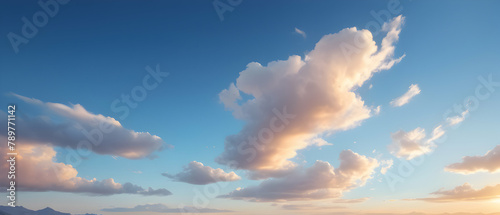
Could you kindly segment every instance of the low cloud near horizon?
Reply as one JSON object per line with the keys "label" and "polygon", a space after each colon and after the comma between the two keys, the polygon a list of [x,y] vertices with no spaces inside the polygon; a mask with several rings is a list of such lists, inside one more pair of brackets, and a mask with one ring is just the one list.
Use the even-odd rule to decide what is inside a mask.
{"label": "low cloud near horizon", "polygon": [[208,208],[200,208],[188,206],[176,207],[178,208],[168,207],[167,205],[163,204],[146,204],[144,205],[138,205],[134,207],[130,208],[122,208],[118,207],[114,208],[106,208],[101,210],[101,211],[108,212],[127,212],[125,213],[134,212],[145,212],[166,213],[181,213],[179,214],[188,213],[220,213],[233,212],[229,210],[223,210]]}
{"label": "low cloud near horizon", "polygon": [[471,174],[479,172],[487,172],[494,173],[500,171],[500,145],[497,145],[496,147],[489,151],[484,155],[480,156],[467,156],[463,157],[461,162],[451,164],[444,168],[446,171],[464,174]]}
{"label": "low cloud near horizon", "polygon": [[495,185],[491,186],[486,186],[480,189],[474,189],[469,183],[465,183],[464,185],[458,186],[453,189],[449,190],[441,189],[430,194],[437,197],[420,198],[414,199],[405,199],[408,200],[417,200],[422,201],[443,203],[444,202],[472,201],[483,201],[496,199],[500,199],[500,184]]}
{"label": "low cloud near horizon", "polygon": [[[146,188],[130,183],[126,183],[122,184],[118,183],[112,178],[101,180],[78,177],[78,171],[71,165],[55,161],[56,157],[56,152],[51,146],[38,143],[17,141],[17,145],[16,149],[18,153],[17,159],[17,170],[16,185],[23,191],[33,191],[38,192],[49,191],[53,191],[77,193],[83,193],[92,195],[132,194],[165,196],[173,194],[165,189],[158,189]],[[5,156],[1,156],[4,160],[8,160],[7,150],[7,143],[2,141],[0,152]],[[9,181],[7,177],[0,177],[0,186],[7,187]],[[9,172],[9,163],[5,162],[0,167],[0,172]],[[0,136],[1,140],[6,140],[6,137]]]}
{"label": "low cloud near horizon", "polygon": [[371,178],[374,171],[380,164],[376,159],[360,155],[349,150],[343,150],[339,156],[340,164],[338,168],[334,168],[330,163],[323,161],[316,161],[311,167],[295,169],[287,175],[279,178],[269,179],[262,182],[258,185],[245,188],[240,188],[224,195],[219,196],[219,198],[239,199],[250,201],[267,202],[290,201],[298,201],[315,200],[341,197],[343,192],[362,186]]}

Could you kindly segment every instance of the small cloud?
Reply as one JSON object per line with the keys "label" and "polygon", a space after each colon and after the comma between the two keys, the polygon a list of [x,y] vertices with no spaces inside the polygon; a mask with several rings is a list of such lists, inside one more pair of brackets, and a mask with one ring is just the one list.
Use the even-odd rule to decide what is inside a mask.
{"label": "small cloud", "polygon": [[391,159],[389,160],[385,160],[381,161],[381,171],[380,169],[381,174],[385,175],[389,169],[393,166],[393,160]]}
{"label": "small cloud", "polygon": [[446,120],[450,126],[453,126],[458,124],[462,122],[468,114],[469,112],[470,111],[466,110],[464,111],[459,115],[451,117],[448,117]]}
{"label": "small cloud", "polygon": [[295,32],[299,34],[304,38],[306,38],[306,33],[303,31],[295,27]]}
{"label": "small cloud", "polygon": [[374,109],[373,110],[375,115],[376,115],[380,114],[381,108],[381,106],[378,106]]}
{"label": "small cloud", "polygon": [[142,171],[133,171],[133,173],[138,174],[142,174]]}
{"label": "small cloud", "polygon": [[239,180],[242,178],[233,172],[227,173],[220,168],[214,169],[208,166],[204,166],[203,163],[195,161],[191,161],[186,168],[185,166],[183,171],[174,175],[166,173],[161,174],[164,176],[174,180],[175,181],[183,182],[191,184],[201,185],[219,182],[222,181],[234,181]]}
{"label": "small cloud", "polygon": [[397,131],[398,132],[392,134],[391,136],[393,143],[388,146],[390,153],[400,158],[404,158],[410,160],[414,158],[422,155],[432,151],[432,147],[434,146],[432,142],[425,141],[425,130],[419,127],[409,132],[401,130]]}
{"label": "small cloud", "polygon": [[419,85],[413,84],[412,84],[407,92],[401,96],[391,101],[390,104],[391,105],[394,107],[399,107],[404,105],[408,103],[414,96],[418,95],[421,91],[418,86]]}
{"label": "small cloud", "polygon": [[314,145],[319,147],[324,146],[331,146],[334,144],[330,143],[329,143],[325,140],[321,138],[315,138],[311,140],[313,146]]}
{"label": "small cloud", "polygon": [[437,125],[439,126],[436,126],[433,130],[431,138],[430,137],[427,141],[427,143],[431,144],[436,140],[443,136],[445,134],[445,130],[444,130],[442,125]]}
{"label": "small cloud", "polygon": [[370,199],[369,197],[364,197],[366,198],[350,199],[337,199],[332,202],[335,203],[350,203],[348,204],[357,203],[361,203],[366,201]]}

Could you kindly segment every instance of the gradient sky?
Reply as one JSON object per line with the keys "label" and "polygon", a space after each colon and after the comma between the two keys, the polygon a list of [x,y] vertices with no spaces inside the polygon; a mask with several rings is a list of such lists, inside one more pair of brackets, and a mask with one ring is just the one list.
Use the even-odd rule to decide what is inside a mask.
{"label": "gradient sky", "polygon": [[[3,1],[0,7],[1,35],[5,37],[0,43],[1,105],[16,104],[18,116],[27,118],[45,116],[48,112],[17,95],[65,105],[79,104],[91,113],[115,118],[127,129],[159,136],[165,143],[174,146],[154,153],[156,158],[129,159],[125,157],[93,153],[74,167],[81,178],[102,180],[112,178],[119,183],[129,182],[143,187],[164,188],[174,194],[166,196],[148,196],[129,194],[101,195],[51,191],[18,193],[18,204],[31,209],[40,209],[48,206],[60,211],[75,213],[121,214],[158,214],[147,212],[120,213],[100,211],[105,208],[128,208],[148,204],[163,204],[174,209],[181,205],[192,206],[198,192],[216,187],[218,195],[227,194],[236,189],[259,185],[262,181],[248,179],[248,170],[231,168],[214,160],[224,151],[225,138],[240,131],[247,122],[235,118],[219,99],[219,93],[236,80],[249,63],[258,62],[264,66],[273,61],[286,60],[294,54],[305,58],[322,37],[349,28],[365,29],[370,21],[379,22],[370,12],[386,11],[388,1],[243,1],[230,12],[225,12],[221,21],[211,1],[73,1],[59,7],[59,12],[26,44],[19,45],[19,52],[15,53],[7,36],[10,31],[21,35],[22,17],[30,18],[41,9],[36,1]],[[394,58],[406,56],[391,68],[378,72],[354,91],[361,97],[367,107],[381,107],[379,113],[361,121],[359,126],[343,130],[327,131],[318,135],[333,145],[311,146],[300,150],[290,160],[307,168],[318,160],[329,162],[335,169],[340,165],[339,154],[347,148],[362,156],[373,158],[379,162],[393,160],[393,165],[385,175],[380,172],[381,162],[364,185],[343,192],[341,197],[321,199],[316,201],[260,202],[209,197],[206,207],[243,213],[261,213],[366,212],[405,213],[414,211],[428,213],[459,212],[500,212],[500,198],[479,201],[455,200],[446,203],[412,200],[433,197],[432,193],[441,189],[451,190],[468,182],[475,189],[500,184],[500,173],[494,171],[463,174],[444,170],[447,165],[461,162],[463,156],[482,156],[499,145],[500,95],[499,88],[466,115],[465,119],[458,125],[446,127],[446,139],[440,139],[421,164],[411,164],[413,170],[392,190],[388,183],[388,174],[400,175],[402,166],[418,159],[399,158],[387,148],[396,140],[390,136],[401,130],[409,132],[419,127],[424,129],[429,139],[434,128],[459,112],[446,115],[457,104],[462,104],[474,95],[482,77],[500,81],[499,2],[495,1],[401,1],[401,11],[391,17],[403,16],[404,20],[394,52]],[[123,119],[111,107],[112,102],[139,85],[147,74],[145,66],[157,67],[170,74],[156,88],[148,92],[147,97]],[[242,180],[202,185],[173,181],[161,173],[179,174],[192,160],[229,172],[234,171]],[[421,92],[399,108],[389,103],[404,94],[412,84],[417,84]],[[66,155],[73,150],[55,146],[57,162],[66,163]],[[370,198],[360,203],[332,203],[340,199],[359,199]],[[305,210],[286,210],[283,205],[303,205]],[[386,33],[379,33],[372,38],[379,46]],[[296,28],[304,32],[306,36],[296,33]],[[65,120],[54,116],[53,121]],[[252,96],[242,95],[245,100]]]}

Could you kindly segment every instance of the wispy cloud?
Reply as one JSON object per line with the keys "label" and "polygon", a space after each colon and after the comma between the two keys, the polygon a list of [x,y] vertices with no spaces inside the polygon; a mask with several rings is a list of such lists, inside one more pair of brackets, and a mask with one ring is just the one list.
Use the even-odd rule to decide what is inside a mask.
{"label": "wispy cloud", "polygon": [[470,111],[466,110],[464,111],[459,115],[447,118],[447,122],[448,122],[450,126],[456,125],[460,123],[465,120],[466,117],[469,112]]}
{"label": "wispy cloud", "polygon": [[394,107],[399,107],[404,105],[408,103],[413,97],[417,95],[421,92],[420,88],[416,84],[412,84],[407,92],[401,96],[391,101],[390,104],[391,105]]}
{"label": "wispy cloud", "polygon": [[306,33],[305,32],[301,30],[296,27],[295,28],[295,32],[299,34],[304,38],[306,38]]}

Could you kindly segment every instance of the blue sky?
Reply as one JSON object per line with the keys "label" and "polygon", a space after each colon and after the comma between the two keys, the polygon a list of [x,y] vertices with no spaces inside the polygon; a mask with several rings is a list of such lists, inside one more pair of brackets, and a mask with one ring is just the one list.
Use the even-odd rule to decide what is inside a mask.
{"label": "blue sky", "polygon": [[[157,159],[130,159],[93,153],[76,167],[79,177],[99,180],[111,178],[120,183],[130,182],[144,187],[165,188],[174,194],[169,196],[139,196],[124,194],[98,197],[64,192],[23,192],[18,194],[20,205],[36,209],[49,206],[58,210],[76,213],[103,213],[99,209],[161,203],[175,208],[178,204],[193,205],[193,189],[203,190],[204,186],[172,181],[160,173],[178,173],[191,161],[197,161],[213,168],[221,168],[228,172],[233,171],[244,179],[231,182],[219,182],[222,195],[260,182],[246,178],[247,170],[234,170],[213,160],[224,151],[224,138],[241,130],[245,122],[234,117],[219,100],[218,94],[236,80],[249,62],[258,62],[264,65],[275,60],[285,60],[292,55],[306,56],[324,35],[336,33],[346,28],[364,29],[370,21],[376,20],[370,12],[386,10],[388,1],[243,1],[233,11],[224,13],[224,21],[220,20],[211,1],[104,1],[73,1],[59,7],[59,12],[26,44],[21,44],[16,54],[6,36],[10,31],[20,35],[23,16],[30,18],[41,9],[35,1],[14,1],[1,3],[0,12],[1,32],[4,38],[0,43],[1,103],[3,108],[12,103],[18,105],[18,115],[34,117],[45,113],[15,97],[13,93],[47,102],[82,105],[88,112],[116,118],[124,128],[156,135],[175,147],[156,152]],[[391,14],[391,18],[401,14],[405,19],[394,53],[395,57],[406,56],[391,68],[377,73],[356,90],[368,106],[382,106],[379,114],[362,121],[361,125],[344,131],[336,131],[323,138],[334,146],[310,147],[298,151],[298,155],[290,160],[310,166],[317,160],[326,161],[337,168],[339,153],[347,149],[380,160],[394,159],[392,170],[396,172],[401,161],[388,151],[387,146],[392,143],[391,134],[399,130],[410,131],[418,127],[425,128],[428,137],[433,128],[445,120],[445,112],[474,93],[480,82],[477,77],[492,75],[493,80],[500,80],[500,44],[497,36],[500,32],[495,23],[500,20],[499,1],[401,1],[401,13]],[[377,171],[365,185],[344,193],[344,199],[372,198],[359,205],[348,205],[348,209],[381,211],[388,205],[384,200],[421,198],[441,188],[452,189],[467,182],[478,188],[499,183],[499,173],[482,173],[463,175],[444,171],[444,166],[461,161],[462,156],[483,155],[498,144],[500,92],[493,92],[489,98],[481,101],[479,107],[468,115],[461,125],[447,130],[447,137],[404,182],[391,192],[384,176]],[[169,75],[123,120],[111,108],[112,102],[142,83],[142,78],[148,74],[144,67],[157,65]],[[207,207],[232,210],[280,211],[269,203],[213,198]],[[443,204],[399,201],[396,205],[389,206],[396,212],[420,210],[424,212],[447,212]],[[417,84],[422,92],[402,107],[390,107],[389,102],[405,93],[411,84]],[[482,212],[500,211],[489,203],[475,203],[470,209],[458,208],[459,211],[486,208]],[[57,161],[63,162],[68,150],[57,146]],[[378,46],[385,35],[379,33],[374,39]],[[308,34],[305,38],[295,32],[295,27]]]}

